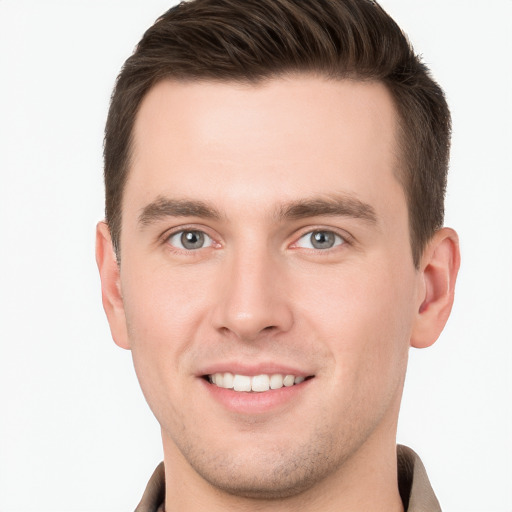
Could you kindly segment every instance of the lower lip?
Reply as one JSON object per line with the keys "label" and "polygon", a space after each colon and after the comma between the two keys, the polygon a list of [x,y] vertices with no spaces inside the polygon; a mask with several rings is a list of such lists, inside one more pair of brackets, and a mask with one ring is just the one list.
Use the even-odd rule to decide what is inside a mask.
{"label": "lower lip", "polygon": [[260,414],[271,411],[278,408],[290,405],[297,401],[308,387],[313,379],[309,379],[289,387],[284,387],[277,389],[264,392],[238,392],[231,389],[222,388],[210,383],[204,379],[201,379],[203,384],[214,399],[230,411],[245,414]]}

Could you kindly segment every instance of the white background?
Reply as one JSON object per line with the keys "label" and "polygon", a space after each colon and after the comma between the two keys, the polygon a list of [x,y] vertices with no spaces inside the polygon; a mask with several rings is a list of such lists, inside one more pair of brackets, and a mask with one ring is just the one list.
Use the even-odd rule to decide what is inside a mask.
{"label": "white background", "polygon": [[[114,78],[145,29],[173,3],[165,0],[81,0],[0,0],[0,444],[0,512],[126,511],[135,508],[149,475],[162,457],[158,427],[140,393],[129,354],[113,345],[100,303],[100,287],[94,260],[94,229],[103,212],[102,133]],[[460,233],[463,259],[454,311],[444,333],[434,348],[412,352],[398,439],[420,452],[444,511],[512,512],[512,338],[511,333],[512,289],[511,126],[512,104],[512,0],[382,0],[382,4],[405,30],[446,91],[453,114],[453,147],[446,222]]]}

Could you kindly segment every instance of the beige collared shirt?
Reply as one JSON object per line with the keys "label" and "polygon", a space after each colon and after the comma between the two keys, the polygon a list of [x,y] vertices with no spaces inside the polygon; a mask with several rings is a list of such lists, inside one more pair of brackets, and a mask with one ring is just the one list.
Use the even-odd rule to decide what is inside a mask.
{"label": "beige collared shirt", "polygon": [[[399,490],[406,512],[442,512],[439,503],[433,491],[424,467],[418,455],[412,449],[398,444],[397,449]],[[141,501],[134,512],[165,512],[165,477],[163,461],[155,470],[147,486]]]}

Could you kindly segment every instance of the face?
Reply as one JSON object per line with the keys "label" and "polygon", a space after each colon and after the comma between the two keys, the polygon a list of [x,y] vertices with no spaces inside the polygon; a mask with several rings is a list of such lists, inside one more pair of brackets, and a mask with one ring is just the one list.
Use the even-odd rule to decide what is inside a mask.
{"label": "face", "polygon": [[161,425],[166,457],[184,474],[192,475],[232,494],[261,497],[290,496],[336,475],[356,460],[377,450],[384,439],[393,442],[413,320],[418,309],[418,275],[412,262],[405,195],[396,177],[398,161],[395,136],[396,115],[390,95],[382,84],[326,80],[316,77],[299,76],[255,85],[160,82],[143,101],[134,128],[133,158],[123,200],[120,280],[126,336],[118,334],[118,342],[132,349],[136,371],[146,398]]}

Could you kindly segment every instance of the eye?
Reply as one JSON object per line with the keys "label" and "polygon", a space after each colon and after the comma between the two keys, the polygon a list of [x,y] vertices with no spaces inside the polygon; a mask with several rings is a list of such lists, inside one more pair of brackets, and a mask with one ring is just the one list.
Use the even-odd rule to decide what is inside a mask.
{"label": "eye", "polygon": [[213,240],[204,232],[196,230],[182,230],[171,235],[168,239],[168,243],[174,247],[189,251],[197,250],[203,248],[213,246]]}
{"label": "eye", "polygon": [[315,231],[306,233],[297,241],[296,246],[309,249],[326,250],[343,244],[345,241],[341,236],[332,231],[326,230],[315,230]]}

